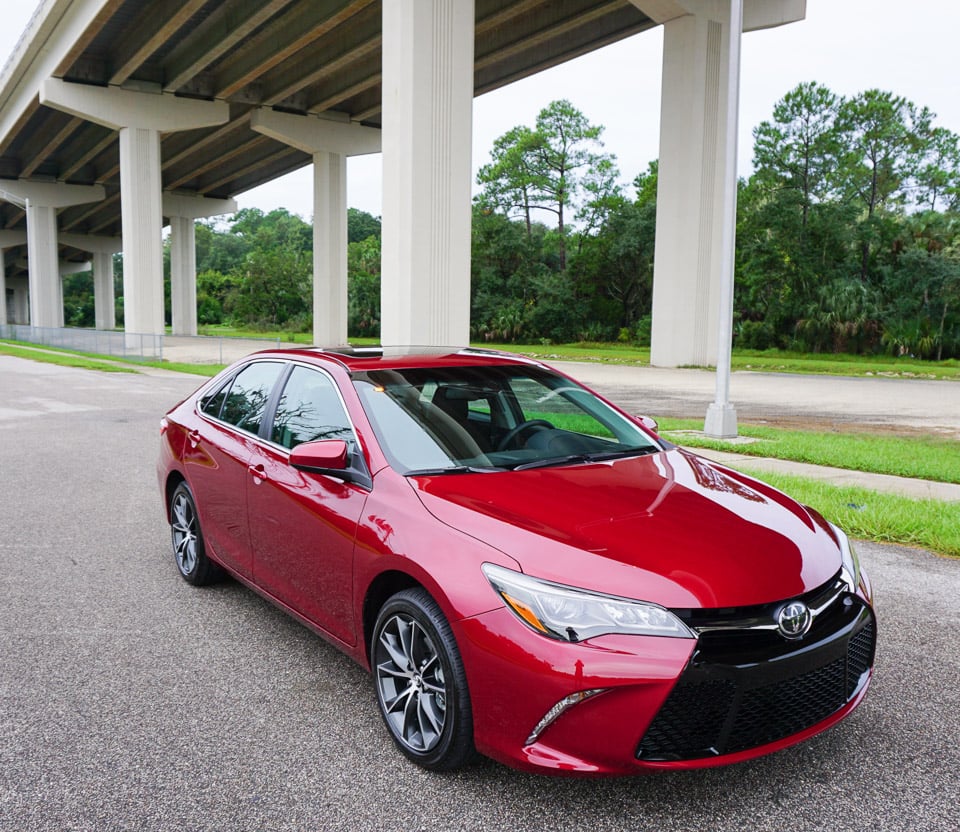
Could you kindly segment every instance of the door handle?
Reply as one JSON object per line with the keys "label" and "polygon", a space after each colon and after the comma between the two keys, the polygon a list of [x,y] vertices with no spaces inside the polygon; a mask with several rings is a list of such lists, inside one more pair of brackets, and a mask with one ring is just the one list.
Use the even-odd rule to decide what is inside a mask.
{"label": "door handle", "polygon": [[248,467],[248,471],[252,476],[254,480],[254,484],[259,485],[262,481],[266,479],[265,467],[261,464],[250,464]]}

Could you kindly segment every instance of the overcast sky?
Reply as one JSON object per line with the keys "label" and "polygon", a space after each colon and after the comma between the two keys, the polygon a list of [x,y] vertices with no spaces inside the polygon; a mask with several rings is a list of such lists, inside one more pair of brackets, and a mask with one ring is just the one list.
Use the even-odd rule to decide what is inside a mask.
{"label": "overcast sky", "polygon": [[[960,27],[960,4],[954,0],[808,0],[806,21],[748,34],[743,37],[740,111],[739,170],[742,175],[751,169],[753,127],[771,116],[774,103],[801,81],[816,81],[847,97],[872,87],[891,91],[937,113],[936,123],[960,134],[960,47],[956,44]],[[474,171],[488,161],[493,140],[517,124],[532,125],[539,110],[555,99],[567,98],[595,124],[603,125],[606,149],[616,155],[624,182],[629,182],[658,155],[662,29],[658,27],[474,100],[473,131]],[[266,211],[283,206],[309,220],[312,215],[311,167],[238,196],[240,207],[258,207]],[[380,155],[348,160],[348,204],[376,215],[380,214]],[[3,0],[5,24],[0,29],[0,66],[5,62],[28,21],[35,2]]]}

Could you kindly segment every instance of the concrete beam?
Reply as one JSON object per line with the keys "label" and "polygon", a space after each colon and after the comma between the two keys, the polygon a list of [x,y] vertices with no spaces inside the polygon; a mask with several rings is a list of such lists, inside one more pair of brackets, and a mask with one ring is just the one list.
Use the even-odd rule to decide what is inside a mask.
{"label": "concrete beam", "polygon": [[46,78],[40,85],[40,103],[116,130],[133,127],[167,133],[222,124],[229,120],[229,105],[224,101],[209,101],[184,98],[161,92],[149,92],[113,87],[102,87],[67,82],[57,78]]}
{"label": "concrete beam", "polygon": [[193,219],[205,218],[238,212],[238,206],[235,199],[223,199],[211,198],[194,195],[165,192],[162,196],[162,209],[164,217],[177,217]]}
{"label": "concrete beam", "polygon": [[121,237],[80,234],[63,232],[58,237],[59,243],[65,245],[94,254],[99,253],[113,254],[122,251],[123,246]]}
{"label": "concrete beam", "polygon": [[[729,17],[729,0],[630,0],[632,4],[651,19],[660,25],[688,14],[721,22]],[[744,0],[743,5],[742,31],[747,32],[780,26],[805,19],[806,7],[806,0]]]}
{"label": "concrete beam", "polygon": [[22,204],[28,201],[34,205],[55,208],[62,208],[99,201],[105,199],[105,188],[101,185],[77,185],[52,182],[40,182],[25,180],[3,180],[0,184],[0,197],[12,201]]}
{"label": "concrete beam", "polygon": [[5,230],[0,230],[0,250],[6,249],[21,245],[27,244],[27,235],[25,231]]}
{"label": "concrete beam", "polygon": [[274,111],[270,108],[259,108],[251,114],[251,129],[311,154],[321,151],[340,154],[348,157],[381,152],[381,130],[357,124],[319,116],[302,116]]}
{"label": "concrete beam", "polygon": [[92,261],[83,261],[79,262],[75,261],[59,260],[59,273],[61,277],[66,275],[82,273],[92,270]]}

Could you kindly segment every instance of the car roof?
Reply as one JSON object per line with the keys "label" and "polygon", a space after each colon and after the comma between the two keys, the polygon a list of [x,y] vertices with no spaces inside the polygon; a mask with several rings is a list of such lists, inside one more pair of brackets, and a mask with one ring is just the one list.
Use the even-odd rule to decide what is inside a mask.
{"label": "car roof", "polygon": [[525,365],[541,367],[546,365],[523,356],[500,351],[469,347],[463,348],[413,347],[407,348],[349,347],[325,348],[313,347],[265,350],[255,354],[258,359],[269,357],[306,360],[318,363],[337,363],[351,373],[376,370],[454,366],[482,366]]}

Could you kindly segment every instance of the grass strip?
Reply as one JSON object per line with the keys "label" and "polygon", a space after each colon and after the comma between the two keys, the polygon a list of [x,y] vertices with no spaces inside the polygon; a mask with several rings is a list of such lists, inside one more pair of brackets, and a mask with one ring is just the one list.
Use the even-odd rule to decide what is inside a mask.
{"label": "grass strip", "polygon": [[[15,354],[7,350],[17,349],[17,357],[68,366],[102,370],[106,372],[138,372],[138,368],[149,367],[209,377],[214,376],[228,365],[222,364],[200,364],[160,361],[147,361],[119,356],[83,352],[61,347],[36,344],[25,342],[0,339],[0,347],[8,354]],[[96,367],[87,364],[70,363],[70,357],[89,362],[98,362]]]}
{"label": "grass strip", "polygon": [[835,486],[813,479],[769,472],[755,471],[745,467],[739,469],[748,475],[772,485],[800,502],[812,507],[842,528],[852,537],[887,543],[894,543],[919,547],[953,557],[960,557],[960,504],[929,500],[918,500],[872,491],[866,488]]}
{"label": "grass strip", "polygon": [[665,419],[660,420],[660,430],[668,440],[690,447],[705,448],[750,456],[768,457],[852,470],[960,484],[960,443],[955,439],[933,435],[894,435],[857,432],[819,432],[787,430],[766,426],[738,425],[739,436],[755,438],[759,441],[749,443],[724,441],[678,431],[702,429],[702,420]]}
{"label": "grass strip", "polygon": [[86,355],[65,353],[60,351],[47,351],[47,348],[39,349],[22,348],[0,340],[0,354],[56,365],[116,373],[134,373],[138,371],[133,367],[101,360]]}
{"label": "grass strip", "polygon": [[[842,354],[811,354],[772,350],[765,351],[734,349],[731,364],[733,371],[744,371],[835,375],[865,377],[879,376],[884,377],[953,380],[960,381],[960,361],[953,359],[939,362],[879,355],[862,356]],[[650,348],[627,344],[582,342],[584,343],[549,345],[493,344],[478,343],[473,346],[509,351],[546,361],[564,360],[637,365],[648,365],[650,360]]]}

